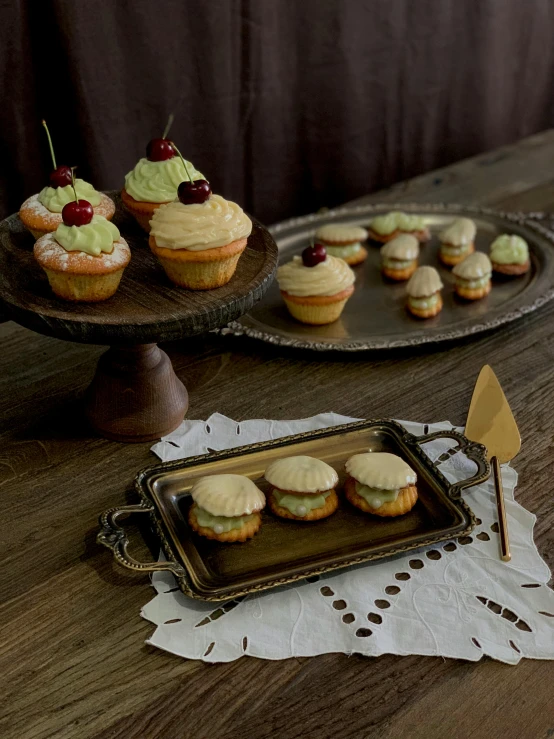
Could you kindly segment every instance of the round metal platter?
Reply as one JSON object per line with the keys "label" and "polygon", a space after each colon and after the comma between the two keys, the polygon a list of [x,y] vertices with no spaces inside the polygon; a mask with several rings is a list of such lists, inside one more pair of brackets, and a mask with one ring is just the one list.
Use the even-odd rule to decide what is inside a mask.
{"label": "round metal platter", "polygon": [[[554,297],[554,235],[537,220],[542,214],[503,213],[480,207],[434,204],[388,204],[351,206],[289,220],[273,226],[270,230],[278,245],[280,263],[285,263],[309,244],[318,226],[331,222],[366,226],[374,215],[394,210],[416,213],[425,218],[431,232],[431,240],[422,246],[419,263],[432,265],[438,269],[444,284],[443,294],[444,308],[438,316],[425,320],[414,319],[406,310],[405,283],[392,284],[381,277],[379,245],[368,243],[369,255],[365,263],[354,268],[356,275],[355,291],[339,320],[326,326],[317,327],[300,324],[290,316],[281,298],[277,282],[273,283],[261,301],[246,315],[230,324],[223,332],[238,335],[244,335],[277,345],[322,351],[360,351],[412,346],[433,342],[449,341],[493,329],[520,318],[539,308]],[[488,252],[490,243],[501,233],[518,234],[529,243],[531,268],[526,275],[515,278],[493,277],[493,288],[489,296],[479,301],[469,302],[458,299],[453,290],[454,279],[450,270],[443,267],[438,260],[439,234],[453,219],[460,216],[472,218],[477,225],[476,250]]]}

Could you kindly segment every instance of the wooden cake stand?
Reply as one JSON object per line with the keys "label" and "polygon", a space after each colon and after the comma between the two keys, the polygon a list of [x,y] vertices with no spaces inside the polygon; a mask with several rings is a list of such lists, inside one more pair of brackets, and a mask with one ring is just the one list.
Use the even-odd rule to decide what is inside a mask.
{"label": "wooden cake stand", "polygon": [[105,437],[119,441],[134,442],[154,440],[176,428],[185,416],[188,406],[188,393],[175,374],[169,356],[157,346],[157,342],[182,339],[220,327],[246,313],[262,296],[271,282],[277,266],[277,247],[267,230],[256,221],[232,281],[222,288],[206,291],[190,291],[177,288],[170,283],[148,247],[147,236],[123,208],[117,193],[107,193],[116,201],[117,209],[114,221],[131,248],[133,258],[124,273],[118,292],[109,300],[98,303],[71,303],[56,298],[51,291],[46,276],[35,260],[32,252],[34,240],[15,213],[0,223],[0,300],[9,318],[26,327],[43,334],[70,341],[111,346],[99,361],[94,379],[85,394],[85,413],[92,426]]}

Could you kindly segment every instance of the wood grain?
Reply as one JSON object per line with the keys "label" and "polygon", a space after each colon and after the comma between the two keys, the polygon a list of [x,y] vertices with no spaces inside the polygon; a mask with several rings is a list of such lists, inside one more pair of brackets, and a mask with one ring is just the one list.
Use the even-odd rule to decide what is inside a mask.
{"label": "wood grain", "polygon": [[[61,342],[8,323],[0,326],[0,415],[3,429],[0,451],[0,502],[2,506],[0,553],[3,561],[0,596],[0,693],[4,697],[0,734],[4,739],[193,739],[343,737],[432,739],[436,738],[545,739],[554,735],[553,663],[529,660],[512,667],[485,659],[477,663],[417,657],[385,656],[373,659],[337,654],[275,662],[247,659],[214,666],[183,660],[144,645],[153,627],[140,618],[140,608],[154,595],[147,580],[114,567],[108,552],[94,544],[99,511],[133,498],[129,490],[137,469],[155,461],[148,444],[123,445],[96,438],[83,426],[77,406],[101,350],[97,347]],[[190,392],[191,418],[204,418],[216,410],[235,418],[295,418],[329,410],[360,417],[398,417],[415,420],[464,422],[475,379],[483,363],[490,363],[501,382],[521,431],[523,446],[513,464],[520,474],[517,499],[537,516],[534,541],[550,567],[554,566],[554,500],[551,483],[554,460],[554,308],[553,304],[497,332],[444,347],[351,356],[328,356],[294,352],[231,337],[202,336],[163,346]],[[554,201],[554,131],[521,144],[441,171],[442,184],[433,185],[433,173],[403,186],[408,199],[470,201],[511,208],[544,208]],[[132,552],[146,560],[152,555],[137,536]],[[372,199],[399,198],[398,190],[392,195],[377,193]]]}
{"label": "wood grain", "polygon": [[228,284],[215,290],[195,291],[180,289],[170,282],[148,246],[148,237],[123,208],[118,193],[109,192],[117,207],[114,221],[131,247],[132,257],[115,295],[108,300],[97,303],[72,303],[58,299],[52,294],[45,275],[32,255],[34,240],[15,214],[0,223],[0,304],[5,312],[20,324],[44,334],[73,341],[101,344],[140,344],[178,339],[212,330],[245,313],[260,299],[273,279],[277,261],[277,250],[272,238],[264,227],[254,220],[253,230],[234,276]]}

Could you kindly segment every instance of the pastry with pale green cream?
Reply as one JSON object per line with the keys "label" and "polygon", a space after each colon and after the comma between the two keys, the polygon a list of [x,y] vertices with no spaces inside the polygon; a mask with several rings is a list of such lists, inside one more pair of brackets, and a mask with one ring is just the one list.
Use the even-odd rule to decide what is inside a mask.
{"label": "pastry with pale green cream", "polygon": [[234,474],[219,474],[202,477],[195,482],[190,491],[193,502],[188,513],[188,523],[196,533],[203,537],[221,542],[244,542],[255,535],[262,525],[261,512],[265,505],[265,496],[252,480],[245,476]]}
{"label": "pastry with pale green cream", "polygon": [[386,243],[402,233],[412,234],[421,243],[430,240],[430,233],[425,221],[424,217],[399,211],[392,211],[388,213],[375,216],[371,221],[368,227],[369,238],[377,242]]}
{"label": "pastry with pale green cream", "polygon": [[89,183],[79,178],[75,179],[74,174],[75,167],[71,168],[65,165],[58,165],[56,159],[53,143],[46,123],[43,119],[42,124],[46,132],[49,146],[53,169],[50,173],[48,186],[44,187],[40,192],[29,197],[21,206],[19,215],[23,224],[37,240],[48,233],[53,233],[63,221],[62,210],[69,203],[77,199],[86,201],[93,209],[94,214],[111,220],[115,212],[115,204],[109,197],[98,191]]}
{"label": "pastry with pale green cream", "polygon": [[510,276],[519,276],[525,274],[530,268],[529,248],[527,243],[521,236],[504,234],[497,237],[492,243],[490,247],[490,258],[492,265],[492,269],[499,274]]}
{"label": "pastry with pale green cream", "polygon": [[269,465],[265,471],[264,476],[269,486],[268,503],[271,510],[277,517],[298,521],[316,521],[330,516],[338,507],[338,499],[335,489],[338,482],[338,475],[332,467],[321,460],[308,456],[293,456],[276,460]]}
{"label": "pastry with pale green cream", "polygon": [[141,158],[135,166],[125,177],[125,185],[121,193],[122,200],[125,206],[145,231],[150,233],[150,222],[155,211],[162,205],[176,200],[180,183],[190,180],[195,181],[204,179],[203,175],[189,161],[181,159],[173,147],[172,143],[163,139],[152,141],[166,141],[164,159],[150,160],[151,156],[157,156],[156,151],[149,148],[150,157]]}
{"label": "pastry with pale green cream", "polygon": [[368,255],[367,249],[362,244],[367,240],[368,234],[366,229],[358,226],[336,223],[330,223],[318,228],[315,234],[315,242],[322,244],[325,248],[328,255],[342,259],[351,266],[355,266],[364,262]]}
{"label": "pastry with pale green cream", "polygon": [[474,241],[476,233],[476,228],[475,224],[471,219],[462,217],[455,220],[444,230],[440,234],[441,245],[439,252],[439,258],[444,265],[449,266],[454,266],[461,262],[464,258],[475,251]]}
{"label": "pastry with pale green cream", "polygon": [[417,476],[413,469],[399,456],[383,452],[368,452],[354,455],[347,460],[345,467],[348,477],[345,483],[345,494],[351,504],[364,512],[384,517],[394,517],[408,513],[414,506],[418,497],[416,484]]}
{"label": "pastry with pale green cream", "polygon": [[409,234],[400,234],[382,247],[380,251],[381,257],[381,270],[383,275],[389,279],[397,281],[404,281],[409,279],[416,270],[419,253],[419,243],[415,237]]}
{"label": "pastry with pale green cream", "polygon": [[467,257],[461,262],[455,266],[452,272],[455,278],[455,290],[458,295],[466,300],[477,300],[482,298],[489,294],[491,290],[491,285],[492,265],[488,256],[481,252],[475,252]]}
{"label": "pastry with pale green cream", "polygon": [[34,248],[34,256],[45,272],[53,292],[61,299],[77,302],[99,302],[112,297],[118,288],[124,270],[131,258],[129,247],[116,226],[102,216],[95,215],[91,204],[83,200],[71,202],[64,207],[63,214],[64,221],[58,227],[54,233],[47,233],[36,242]]}
{"label": "pastry with pale green cream", "polygon": [[443,285],[439,274],[435,268],[426,265],[417,268],[409,280],[406,286],[407,300],[407,309],[410,313],[418,318],[424,319],[436,316],[442,310],[443,304],[441,292]]}

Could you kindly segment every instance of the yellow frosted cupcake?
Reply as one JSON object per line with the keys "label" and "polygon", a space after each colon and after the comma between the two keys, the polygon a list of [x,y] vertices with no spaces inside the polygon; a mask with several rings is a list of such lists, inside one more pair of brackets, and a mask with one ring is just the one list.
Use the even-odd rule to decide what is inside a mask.
{"label": "yellow frosted cupcake", "polygon": [[147,156],[140,159],[133,169],[125,177],[125,186],[121,193],[122,200],[125,206],[145,231],[150,233],[150,221],[154,213],[161,205],[174,201],[177,197],[178,185],[190,176],[194,180],[203,180],[204,176],[189,162],[177,155],[178,151],[174,143],[166,138],[173,120],[171,115],[162,137],[153,139],[148,143],[146,151]]}
{"label": "yellow frosted cupcake", "polygon": [[530,268],[529,250],[527,242],[521,236],[503,234],[496,238],[492,243],[490,247],[490,258],[492,265],[492,269],[497,273],[508,276],[519,276],[525,274]]}
{"label": "yellow frosted cupcake", "polygon": [[201,536],[222,542],[243,542],[255,535],[261,526],[261,511],[265,505],[265,497],[261,490],[247,477],[235,474],[219,474],[200,478],[190,490],[194,503],[189,510],[188,517],[189,524],[194,531]]}
{"label": "yellow frosted cupcake", "polygon": [[191,180],[181,182],[178,189],[178,199],[157,209],[152,217],[149,244],[171,281],[181,287],[196,290],[217,289],[230,281],[236,269],[238,261],[245,248],[252,229],[252,222],[237,204],[212,193],[208,183],[204,180]]}
{"label": "yellow frosted cupcake", "polygon": [[401,234],[382,246],[380,253],[382,262],[381,270],[384,276],[392,280],[399,281],[404,281],[409,279],[416,270],[419,253],[419,243],[415,237],[408,234]]}
{"label": "yellow frosted cupcake", "polygon": [[491,262],[488,256],[481,252],[475,252],[464,259],[464,260],[454,267],[453,274],[456,278],[455,287],[456,293],[461,297],[467,300],[477,300],[482,298],[489,294],[491,290],[491,283],[492,267]]}
{"label": "yellow frosted cupcake", "polygon": [[125,240],[121,238],[119,231],[116,226],[101,216],[94,215],[92,206],[83,199],[67,204],[63,210],[63,220],[54,233],[46,234],[35,243],[34,256],[46,274],[53,292],[63,300],[82,302],[96,302],[108,299],[116,292],[124,270],[131,258],[130,250]]}
{"label": "yellow frosted cupcake", "polygon": [[416,317],[424,319],[436,316],[442,310],[443,304],[441,293],[443,284],[436,269],[430,266],[422,266],[416,270],[406,285],[407,301],[407,308],[410,313]]}
{"label": "yellow frosted cupcake", "polygon": [[325,247],[327,254],[336,257],[343,259],[349,265],[354,266],[364,262],[369,253],[361,243],[367,240],[368,234],[366,229],[356,226],[330,223],[318,228],[315,234],[315,241],[321,244]]}
{"label": "yellow frosted cupcake", "polygon": [[277,460],[268,466],[264,475],[272,489],[268,496],[269,507],[274,514],[282,518],[300,521],[313,521],[328,517],[338,509],[338,498],[335,491],[338,480],[338,476],[335,470],[323,461],[309,456],[295,456]]}
{"label": "yellow frosted cupcake", "polygon": [[364,512],[383,517],[393,517],[405,514],[411,510],[416,502],[418,497],[416,485],[417,478],[416,474],[406,462],[396,455],[388,453],[376,452],[369,452],[354,455],[347,461],[345,466],[348,476],[345,485],[345,494],[350,503]]}
{"label": "yellow frosted cupcake", "polygon": [[301,256],[295,256],[292,261],[280,267],[277,272],[277,280],[285,303],[291,315],[300,322],[312,325],[320,325],[332,323],[339,318],[347,301],[354,291],[355,275],[351,268],[341,259],[326,254],[326,249],[320,244],[304,249]]}
{"label": "yellow frosted cupcake", "polygon": [[423,217],[398,211],[392,211],[392,212],[374,217],[371,221],[368,227],[369,238],[377,242],[385,243],[403,233],[409,234],[413,236],[421,243],[429,240],[430,236],[429,230]]}
{"label": "yellow frosted cupcake", "polygon": [[441,232],[440,237],[441,244],[439,252],[439,258],[444,265],[449,266],[454,266],[460,263],[467,256],[475,251],[474,242],[476,231],[475,223],[470,218],[458,218],[447,228]]}

